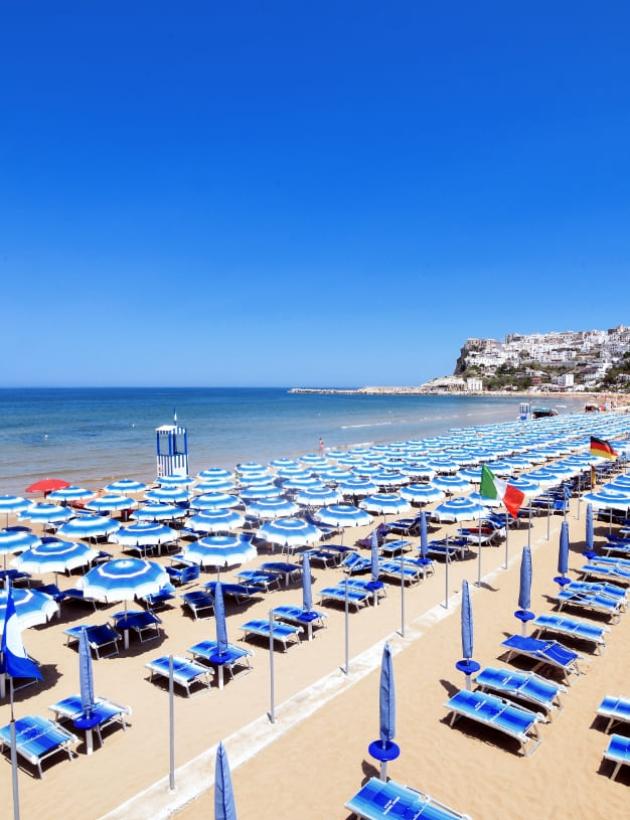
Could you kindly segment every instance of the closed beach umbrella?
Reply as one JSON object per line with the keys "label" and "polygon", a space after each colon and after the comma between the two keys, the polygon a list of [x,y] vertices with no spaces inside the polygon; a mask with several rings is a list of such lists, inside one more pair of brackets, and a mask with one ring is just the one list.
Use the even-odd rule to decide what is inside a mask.
{"label": "closed beach umbrella", "polygon": [[457,662],[456,668],[465,674],[466,685],[466,689],[470,690],[471,686],[471,675],[480,669],[479,664],[472,659],[473,653],[473,621],[469,587],[468,582],[464,580],[462,586],[461,625],[461,635],[463,659]]}
{"label": "closed beach umbrella", "polygon": [[311,577],[310,560],[307,551],[302,558],[302,608],[304,612],[311,612],[313,607],[312,592],[312,582]]}
{"label": "closed beach umbrella", "polygon": [[217,748],[217,753],[215,767],[215,781],[214,806],[215,820],[237,820],[237,816],[229,765],[228,757],[222,742],[220,742]]}
{"label": "closed beach umbrella", "polygon": [[72,485],[67,487],[58,489],[50,492],[48,496],[49,500],[57,502],[74,502],[87,500],[93,498],[95,494],[94,491]]}
{"label": "closed beach umbrella", "polygon": [[320,489],[305,489],[298,491],[295,495],[295,500],[299,505],[307,507],[322,507],[328,505],[337,503],[343,500],[343,494],[337,490],[329,488],[324,488]]}
{"label": "closed beach umbrella", "polygon": [[378,535],[375,529],[371,536],[371,574],[373,582],[378,582],[380,577],[379,556]]}
{"label": "closed beach umbrella", "polygon": [[85,506],[87,510],[103,513],[109,513],[122,510],[131,509],[137,505],[136,501],[129,497],[118,493],[106,493],[88,502]]}
{"label": "closed beach umbrella", "polygon": [[257,535],[269,543],[290,549],[312,545],[318,542],[321,536],[321,532],[316,526],[301,519],[293,518],[281,518],[274,521],[265,522],[258,530]]}
{"label": "closed beach umbrella", "polygon": [[526,635],[527,629],[527,622],[536,616],[530,611],[531,603],[532,565],[531,551],[529,546],[525,546],[522,551],[521,557],[518,604],[519,609],[514,613],[516,618],[521,619],[523,635]]}
{"label": "closed beach umbrella", "polygon": [[108,493],[121,494],[133,494],[143,492],[146,488],[146,484],[142,482],[127,478],[123,478],[110,483],[104,488]]}
{"label": "closed beach umbrella", "polygon": [[85,515],[69,520],[58,528],[57,534],[72,538],[95,538],[115,533],[120,527],[120,523],[106,516],[88,515]]}
{"label": "closed beach umbrella", "polygon": [[65,522],[74,515],[70,509],[46,502],[40,503],[34,504],[19,514],[19,518],[29,520],[35,523],[44,524],[55,524]]}
{"label": "closed beach umbrella", "polygon": [[[59,610],[59,606],[51,596],[33,589],[11,588],[11,596],[15,605],[16,612],[21,630],[47,623]],[[0,592],[0,625],[4,625],[5,619],[8,593],[6,589]],[[0,634],[2,631],[2,626],[0,626]]]}
{"label": "closed beach umbrella", "polygon": [[423,511],[420,515],[420,554],[422,563],[427,564],[431,563],[431,562],[428,556],[428,548],[427,517],[426,513]]}
{"label": "closed beach umbrella", "polygon": [[431,516],[440,522],[456,522],[470,520],[477,520],[487,514],[486,508],[481,504],[467,497],[459,497],[445,501],[435,508]]}
{"label": "closed beach umbrella", "polygon": [[380,780],[387,781],[387,763],[394,760],[400,755],[400,749],[394,741],[396,733],[396,709],[395,688],[392,656],[390,646],[386,643],[383,650],[379,687],[379,739],[370,744],[368,750],[371,756],[380,762]]}
{"label": "closed beach umbrella", "polygon": [[134,597],[143,598],[155,594],[163,587],[169,583],[169,578],[163,567],[154,562],[142,559],[128,558],[121,558],[108,561],[91,569],[79,582],[85,597],[108,603],[125,602],[133,601]]}
{"label": "closed beach umbrella", "polygon": [[376,514],[398,514],[406,512],[410,509],[410,502],[397,493],[378,493],[366,497],[360,502],[359,506],[363,509]]}
{"label": "closed beach umbrella", "polygon": [[[594,531],[593,508],[591,503],[588,503],[586,511],[585,540],[586,544],[585,557],[592,559],[596,554],[594,547]],[[1,547],[1,541],[0,543],[0,549]]]}
{"label": "closed beach umbrella", "polygon": [[316,516],[318,520],[325,524],[336,527],[355,527],[369,525],[372,520],[368,512],[349,504],[335,504],[330,506],[324,507],[317,512]]}
{"label": "closed beach umbrella", "polygon": [[84,716],[90,716],[95,703],[92,660],[91,656],[91,652],[87,635],[87,629],[82,627],[79,637],[79,663],[80,695],[81,705]]}
{"label": "closed beach umbrella", "polygon": [[215,509],[202,511],[193,516],[189,517],[186,524],[187,528],[195,532],[208,533],[232,532],[245,524],[245,518],[236,511],[228,509]]}
{"label": "closed beach umbrella", "polygon": [[124,547],[129,547],[154,546],[175,541],[178,536],[177,531],[161,523],[150,521],[142,521],[133,523],[120,529],[110,540]]}
{"label": "closed beach umbrella", "polygon": [[558,564],[558,571],[560,575],[554,579],[561,587],[571,581],[566,577],[569,567],[569,534],[568,523],[566,520],[562,522],[559,541]]}
{"label": "closed beach umbrella", "polygon": [[185,547],[182,554],[184,560],[201,566],[222,569],[243,564],[257,557],[257,551],[248,538],[242,535],[212,535],[198,540]]}
{"label": "closed beach umbrella", "polygon": [[289,517],[300,511],[298,505],[287,499],[279,497],[280,498],[263,499],[253,500],[247,503],[246,508],[246,514],[261,520],[272,520],[283,517]]}
{"label": "closed beach umbrella", "polygon": [[228,638],[222,584],[218,581],[214,589],[214,605],[215,631],[218,654],[222,655],[226,653],[228,648]]}
{"label": "closed beach umbrella", "polygon": [[145,493],[145,500],[152,502],[174,504],[185,502],[189,500],[190,494],[186,488],[180,487],[172,487],[166,486],[152,489]]}
{"label": "closed beach umbrella", "polygon": [[56,538],[43,538],[41,543],[32,547],[24,552],[13,560],[13,565],[20,571],[32,574],[59,573],[73,570],[87,565],[95,558],[97,553],[86,545],[80,542],[72,542],[60,540]]}
{"label": "closed beach umbrella", "polygon": [[222,509],[227,509],[239,506],[240,500],[237,496],[221,492],[212,492],[197,496],[191,500],[190,507],[199,510]]}
{"label": "closed beach umbrella", "polygon": [[132,519],[140,521],[167,521],[185,517],[189,513],[186,509],[172,505],[162,504],[157,503],[155,504],[147,504],[142,506],[131,514]]}

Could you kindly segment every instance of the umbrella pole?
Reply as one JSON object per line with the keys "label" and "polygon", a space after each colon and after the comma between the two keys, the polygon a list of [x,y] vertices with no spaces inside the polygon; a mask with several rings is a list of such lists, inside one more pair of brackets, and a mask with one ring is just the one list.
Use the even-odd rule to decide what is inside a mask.
{"label": "umbrella pole", "polygon": [[448,580],[449,558],[449,540],[447,534],[446,539],[446,549],[445,572],[445,608],[448,609],[449,605],[449,585]]}
{"label": "umbrella pole", "polygon": [[345,663],[344,672],[347,676],[349,673],[349,612],[348,589],[348,577],[345,580],[345,590],[344,613],[344,618],[345,634],[344,639],[345,647]]}
{"label": "umbrella pole", "polygon": [[547,508],[547,529],[546,540],[549,541],[550,539],[550,523],[551,507],[551,503],[552,502],[548,501]]}
{"label": "umbrella pole", "polygon": [[478,578],[476,584],[477,587],[481,587],[481,570],[482,558],[481,551],[482,553],[481,534],[481,517],[479,518],[478,535]]}
{"label": "umbrella pole", "polygon": [[403,638],[405,637],[405,590],[404,567],[404,555],[401,549],[400,558],[400,573],[401,595],[400,601],[401,613],[401,628],[400,633]]}
{"label": "umbrella pole", "polygon": [[582,474],[581,471],[578,476],[578,498],[577,513],[576,517],[578,521],[580,518],[581,495]]}
{"label": "umbrella pole", "polygon": [[504,567],[507,571],[508,567],[509,555],[509,511],[506,510],[506,523],[505,546],[505,560]]}
{"label": "umbrella pole", "polygon": [[169,787],[170,791],[175,791],[175,739],[174,716],[174,681],[173,656],[169,654],[169,684],[168,688],[169,702]]}
{"label": "umbrella pole", "polygon": [[610,536],[612,532],[612,518],[613,510],[611,506],[609,513],[609,526],[608,535]]}
{"label": "umbrella pole", "polygon": [[11,758],[12,778],[13,814],[15,820],[20,820],[19,790],[18,779],[17,746],[13,696],[14,694],[13,681],[12,677],[9,677],[10,701],[10,726],[11,748],[10,754]]}
{"label": "umbrella pole", "polygon": [[532,511],[531,498],[529,502],[528,519],[528,533],[527,546],[530,547],[531,543],[531,539],[532,517]]}
{"label": "umbrella pole", "polygon": [[269,612],[270,633],[269,631],[269,653],[270,661],[269,665],[270,679],[270,705],[269,718],[271,723],[275,724],[275,679],[274,656],[274,639],[273,635],[274,615],[272,608]]}

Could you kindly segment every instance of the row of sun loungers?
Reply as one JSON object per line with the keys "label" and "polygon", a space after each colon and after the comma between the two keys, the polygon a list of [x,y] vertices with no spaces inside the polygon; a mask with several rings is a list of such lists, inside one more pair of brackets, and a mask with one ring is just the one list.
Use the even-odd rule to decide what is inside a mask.
{"label": "row of sun loungers", "polygon": [[401,820],[405,818],[412,820],[469,820],[468,816],[455,811],[425,794],[409,787],[401,785],[392,780],[385,782],[373,776],[344,806],[357,817],[366,820]]}

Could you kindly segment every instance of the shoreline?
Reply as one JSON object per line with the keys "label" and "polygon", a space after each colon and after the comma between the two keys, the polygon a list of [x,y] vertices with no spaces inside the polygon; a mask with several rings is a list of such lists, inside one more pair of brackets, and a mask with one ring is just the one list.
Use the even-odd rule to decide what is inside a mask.
{"label": "shoreline", "polygon": [[306,387],[293,387],[288,390],[288,394],[299,395],[342,395],[365,396],[432,396],[462,398],[527,398],[533,400],[537,398],[568,398],[573,400],[588,399],[596,400],[600,403],[611,401],[622,407],[630,406],[630,393],[571,391],[566,390],[550,391],[468,391],[428,390],[420,387],[392,386],[390,387],[330,388]]}

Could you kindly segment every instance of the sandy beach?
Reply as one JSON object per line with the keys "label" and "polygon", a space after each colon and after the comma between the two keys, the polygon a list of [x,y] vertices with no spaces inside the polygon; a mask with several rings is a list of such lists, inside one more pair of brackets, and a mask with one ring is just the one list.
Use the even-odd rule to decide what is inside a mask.
{"label": "sandy beach", "polygon": [[[406,640],[395,637],[400,625],[400,590],[396,584],[387,584],[388,595],[381,605],[351,615],[351,655],[379,658],[384,639],[393,638],[398,699],[398,738],[403,754],[390,768],[391,777],[427,792],[451,806],[474,817],[552,817],[566,805],[579,805],[579,815],[623,817],[627,806],[628,775],[622,772],[617,783],[608,780],[609,764],[600,765],[608,737],[593,724],[594,711],[604,694],[627,695],[627,671],[630,659],[630,624],[627,617],[611,629],[608,648],[601,657],[585,653],[586,674],[577,679],[564,698],[565,707],[542,732],[543,742],[531,758],[521,759],[510,741],[484,734],[460,721],[453,730],[444,723],[446,698],[464,682],[453,667],[460,654],[458,602],[461,581],[478,577],[475,558],[450,564],[450,609],[444,609],[444,565],[437,563],[435,575],[406,591]],[[255,651],[253,672],[239,676],[220,692],[217,687],[176,698],[176,761],[184,784],[186,764],[225,738],[234,762],[234,783],[240,818],[345,817],[344,803],[375,770],[366,747],[378,734],[378,674],[376,670],[347,681],[339,669],[343,661],[343,612],[327,606],[328,626],[311,642],[275,653],[277,725],[267,724],[263,717],[269,708],[268,651],[265,645],[248,644]],[[96,754],[48,766],[42,781],[21,770],[22,818],[38,818],[45,804],[49,817],[96,818],[109,813],[168,774],[167,695],[163,686],[149,683],[144,663],[159,654],[183,654],[195,641],[214,637],[213,619],[194,622],[177,606],[161,614],[165,636],[160,642],[133,643],[120,657],[95,661],[96,693],[133,708],[131,729],[111,732]],[[43,665],[45,684],[16,694],[16,714],[46,714],[48,705],[78,690],[77,653],[65,645],[63,630],[70,624],[103,622],[121,606],[101,607],[96,615],[83,605],[65,604],[60,619],[23,633],[28,652]],[[499,642],[520,626],[513,616],[518,588],[518,557],[527,537],[526,528],[510,532],[511,568],[503,571],[504,547],[482,549],[484,587],[474,591],[475,657],[484,665],[494,663],[500,654]],[[546,542],[546,518],[537,520],[531,536],[534,549],[533,609],[538,613],[552,610],[546,596],[553,592],[560,516],[553,516],[550,542]],[[270,606],[301,602],[300,588],[276,591],[247,607],[228,606],[228,625],[231,642],[240,639],[239,626],[251,617],[266,617]],[[326,676],[331,693],[324,706],[307,717],[294,705],[283,718],[283,703],[308,698],[308,687]],[[578,522],[575,499],[570,517],[572,538],[571,569],[582,564],[584,505]],[[231,748],[229,738],[249,724],[256,724],[262,751],[238,766],[248,745],[241,732],[238,748]],[[181,818],[198,818],[211,813],[209,792],[181,810]],[[156,807],[150,801],[128,805],[117,817],[156,816]],[[11,810],[10,765],[0,765],[4,817]],[[341,576],[341,571],[314,569],[314,592]],[[369,528],[359,528],[346,535],[346,544],[366,534]],[[280,782],[272,801],[266,799],[270,782]],[[212,778],[211,756],[203,767],[204,777]],[[8,721],[8,705],[2,704],[2,723]],[[77,579],[62,579],[66,587]]]}

